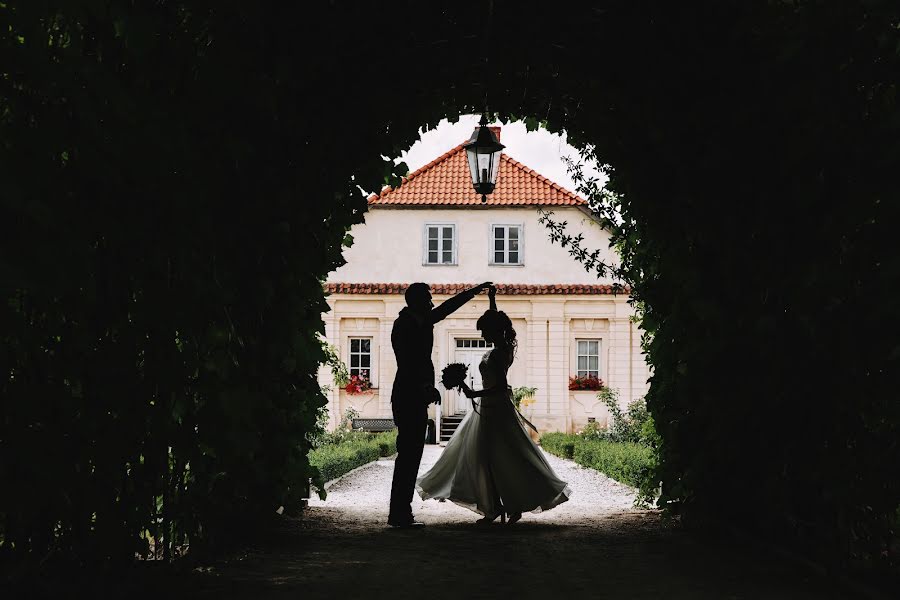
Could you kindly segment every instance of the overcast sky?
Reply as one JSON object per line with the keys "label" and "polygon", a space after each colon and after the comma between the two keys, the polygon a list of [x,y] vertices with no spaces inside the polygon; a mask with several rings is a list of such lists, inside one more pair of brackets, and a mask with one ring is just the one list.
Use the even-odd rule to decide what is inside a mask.
{"label": "overcast sky", "polygon": [[[575,185],[568,173],[563,159],[564,155],[577,160],[578,154],[575,148],[566,143],[565,133],[558,135],[543,129],[527,132],[524,122],[519,121],[508,123],[492,123],[492,125],[501,125],[501,143],[505,145],[504,153],[565,188],[575,192]],[[415,170],[468,139],[479,122],[480,115],[463,115],[456,124],[443,119],[436,128],[420,134],[420,139],[406,152],[398,159],[406,162],[411,172]],[[587,173],[599,174],[595,167],[587,171]],[[607,180],[603,176],[601,181]]]}

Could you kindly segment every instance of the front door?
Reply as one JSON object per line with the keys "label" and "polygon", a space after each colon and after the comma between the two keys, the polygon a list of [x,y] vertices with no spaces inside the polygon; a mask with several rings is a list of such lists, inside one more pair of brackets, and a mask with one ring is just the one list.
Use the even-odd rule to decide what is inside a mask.
{"label": "front door", "polygon": [[[459,338],[455,340],[456,345],[454,361],[467,365],[468,377],[466,383],[473,389],[481,389],[482,381],[479,366],[483,355],[493,346],[481,338]],[[454,395],[450,414],[465,414],[471,407],[471,400],[466,397],[459,389]]]}

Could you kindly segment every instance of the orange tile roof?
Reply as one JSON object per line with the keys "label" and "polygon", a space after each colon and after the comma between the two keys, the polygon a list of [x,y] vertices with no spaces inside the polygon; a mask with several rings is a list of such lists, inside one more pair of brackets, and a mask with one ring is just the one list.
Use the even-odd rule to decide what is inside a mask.
{"label": "orange tile roof", "polygon": [[396,188],[385,187],[380,194],[371,194],[368,199],[369,206],[429,205],[486,206],[586,206],[586,201],[519,162],[501,153],[498,176],[494,192],[487,196],[487,202],[482,204],[480,195],[474,191],[465,151],[463,145],[459,145],[403,178],[401,184]]}
{"label": "orange tile roof", "polygon": [[[620,293],[626,294],[631,291],[628,286],[608,284],[553,284],[547,285],[525,284],[496,284],[498,294],[505,295],[608,295]],[[408,283],[335,283],[325,283],[326,292],[330,293],[351,294],[403,294],[409,285]],[[435,294],[448,295],[456,294],[472,287],[477,284],[452,283],[454,284],[430,284],[431,292]]]}

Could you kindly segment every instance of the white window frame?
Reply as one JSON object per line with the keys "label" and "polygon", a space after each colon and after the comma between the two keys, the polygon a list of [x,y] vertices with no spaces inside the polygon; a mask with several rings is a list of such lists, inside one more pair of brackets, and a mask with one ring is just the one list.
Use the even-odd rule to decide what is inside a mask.
{"label": "white window frame", "polygon": [[353,355],[362,356],[366,353],[353,351],[353,340],[369,340],[369,367],[365,370],[368,370],[369,379],[373,388],[377,387],[377,378],[375,370],[375,340],[373,336],[365,335],[349,335],[347,339],[347,360],[346,364],[348,369],[348,374],[353,375],[353,369],[359,370],[363,370],[363,366],[352,367]]}
{"label": "white window frame", "polygon": [[585,370],[580,370],[578,367],[578,360],[580,356],[585,356],[590,357],[595,355],[589,354],[582,355],[579,351],[580,342],[597,342],[597,363],[596,376],[601,379],[603,379],[602,359],[603,353],[602,342],[602,338],[584,338],[576,338],[575,343],[575,367],[574,371],[576,376],[589,376],[593,370],[589,368]]}
{"label": "white window frame", "polygon": [[[423,228],[423,255],[422,262],[423,266],[457,266],[457,255],[458,245],[457,228],[455,223],[447,222],[426,222]],[[429,253],[428,242],[429,241],[428,232],[431,227],[439,227],[438,246],[439,261],[435,263],[429,262],[428,257]],[[443,228],[450,227],[452,231],[452,262],[448,263],[442,262],[443,254]]]}
{"label": "white window frame", "polygon": [[[510,266],[515,267],[520,266],[524,266],[524,223],[492,223],[489,229],[489,242],[488,246],[489,252],[489,265],[494,266]],[[495,230],[500,227],[506,228],[504,239],[504,258],[507,262],[495,262]],[[518,230],[518,262],[508,262],[509,255],[509,227],[516,227]]]}
{"label": "white window frame", "polygon": [[457,350],[464,349],[482,349],[486,351],[492,349],[494,345],[479,337],[455,337],[455,344],[454,348]]}

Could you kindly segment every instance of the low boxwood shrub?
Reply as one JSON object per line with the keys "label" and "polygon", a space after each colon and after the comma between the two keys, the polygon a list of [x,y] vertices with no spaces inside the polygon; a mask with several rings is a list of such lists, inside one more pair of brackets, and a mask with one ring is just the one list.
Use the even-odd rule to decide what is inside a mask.
{"label": "low boxwood shrub", "polygon": [[339,444],[326,444],[310,452],[309,458],[310,464],[318,469],[324,481],[332,480],[360,466],[379,458],[379,452],[377,444],[371,443],[366,441],[362,442],[353,441]]}
{"label": "low boxwood shrub", "polygon": [[572,459],[574,455],[575,436],[563,433],[555,432],[549,432],[542,435],[540,439],[541,446],[549,452],[560,457],[565,458]]}
{"label": "low boxwood shrub", "polygon": [[637,503],[644,505],[652,503],[656,499],[658,483],[654,480],[657,461],[656,453],[649,447],[632,442],[586,441],[575,442],[574,459],[578,464],[595,469],[616,480],[638,489]]}
{"label": "low boxwood shrub", "polygon": [[391,456],[396,453],[396,448],[397,430],[395,429],[390,431],[376,434],[373,437],[379,448],[379,455],[382,457],[386,457]]}
{"label": "low boxwood shrub", "polygon": [[323,481],[330,481],[358,467],[383,457],[390,456],[396,452],[396,429],[388,432],[373,434],[357,432],[339,442],[323,444],[311,451],[309,455],[310,464],[318,470]]}
{"label": "low boxwood shrub", "polygon": [[579,435],[560,433],[546,433],[541,438],[541,446],[550,453],[565,458],[573,459],[576,463],[599,471],[611,478],[636,488],[638,492],[636,504],[645,506],[653,503],[658,494],[658,482],[655,476],[657,457],[653,449],[645,445],[629,442],[617,442],[599,439],[586,439]]}

